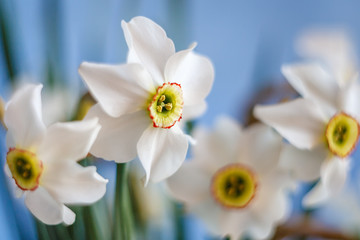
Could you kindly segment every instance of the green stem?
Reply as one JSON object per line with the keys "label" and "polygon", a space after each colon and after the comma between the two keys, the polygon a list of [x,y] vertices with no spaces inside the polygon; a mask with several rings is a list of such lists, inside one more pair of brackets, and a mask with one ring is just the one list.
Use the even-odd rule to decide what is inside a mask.
{"label": "green stem", "polygon": [[15,80],[16,71],[13,64],[14,62],[13,56],[11,51],[13,50],[10,45],[11,45],[10,29],[10,23],[9,19],[6,19],[7,14],[5,14],[5,10],[4,10],[2,5],[0,2],[0,36],[2,36],[2,39],[0,39],[0,43],[2,48],[3,48],[5,60],[5,64],[7,68],[9,77],[9,79],[13,85]]}
{"label": "green stem", "polygon": [[[82,220],[79,216],[79,220],[81,220],[84,227],[84,233],[86,237],[85,239],[94,240],[110,240],[110,228],[108,210],[106,200],[103,198],[91,205],[82,207],[80,209]],[[80,163],[83,167],[91,166],[91,158],[84,158]],[[77,239],[79,238],[74,238]]]}
{"label": "green stem", "polygon": [[47,228],[54,232],[58,239],[66,239],[70,240],[72,239],[70,235],[68,227],[62,224],[57,224],[59,225],[51,226],[47,226]]}
{"label": "green stem", "polygon": [[46,225],[45,225],[39,221],[35,219],[37,231],[38,233],[38,239],[41,240],[51,240],[51,237],[46,227]]}
{"label": "green stem", "polygon": [[84,220],[83,207],[79,206],[74,206],[70,209],[76,214],[76,220],[72,225],[68,226],[68,230],[70,235],[72,238],[73,239],[86,239],[85,225]]}
{"label": "green stem", "polygon": [[84,210],[83,213],[84,221],[86,232],[86,238],[90,240],[98,240],[103,239],[101,234],[100,231],[99,226],[95,218],[94,208],[91,206],[85,206],[83,210]]}
{"label": "green stem", "polygon": [[135,239],[134,232],[134,221],[132,213],[128,181],[128,164],[124,163],[117,164],[116,187],[115,191],[114,214],[113,237],[113,240],[130,240]]}
{"label": "green stem", "polygon": [[184,232],[185,229],[183,215],[184,217],[184,212],[183,205],[182,205],[178,203],[174,202],[173,205],[174,214],[174,218],[176,230],[176,240],[183,240],[185,239]]}

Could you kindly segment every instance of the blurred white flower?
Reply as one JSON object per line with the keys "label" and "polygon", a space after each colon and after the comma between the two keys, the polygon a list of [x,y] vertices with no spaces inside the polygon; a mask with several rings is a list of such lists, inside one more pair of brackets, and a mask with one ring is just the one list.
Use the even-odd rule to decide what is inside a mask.
{"label": "blurred white flower", "polygon": [[278,162],[282,144],[281,137],[270,128],[261,124],[256,125],[244,130],[233,120],[226,118],[219,118],[214,131],[210,132],[200,128],[196,129],[194,135],[198,142],[193,148],[193,160],[183,164],[179,171],[167,180],[169,190],[172,196],[186,204],[188,210],[204,221],[209,231],[217,235],[230,235],[232,239],[247,235],[257,239],[264,239],[269,237],[278,223],[282,221],[287,217],[289,208],[286,192],[291,185],[287,173],[278,168]]}
{"label": "blurred white flower", "polygon": [[302,33],[297,40],[296,45],[297,51],[299,54],[307,59],[314,59],[322,62],[327,69],[340,85],[345,85],[350,81],[357,76],[358,72],[357,69],[358,63],[354,46],[348,34],[342,29],[311,29]]}
{"label": "blurred white flower", "polygon": [[256,106],[254,112],[256,117],[274,128],[293,145],[284,149],[283,156],[283,163],[294,170],[295,174],[302,180],[312,180],[321,177],[319,182],[304,199],[304,205],[309,206],[314,206],[323,202],[341,190],[347,176],[349,161],[349,156],[357,145],[359,134],[360,106],[360,86],[356,78],[348,79],[347,83],[339,82],[341,78],[336,78],[329,74],[321,65],[314,63],[303,63],[283,66],[282,72],[290,83],[302,97],[293,101],[267,106]]}
{"label": "blurred white flower", "polygon": [[177,122],[198,116],[203,113],[206,107],[205,99],[211,88],[214,76],[214,72],[212,64],[208,59],[193,52],[194,45],[186,50],[175,53],[174,44],[166,35],[165,31],[154,22],[144,17],[136,17],[128,23],[123,21],[122,25],[129,48],[129,63],[121,65],[104,65],[84,62],[80,65],[79,72],[95,98],[99,102],[89,112],[87,117],[99,116],[102,128],[91,150],[93,155],[109,160],[114,160],[118,162],[127,162],[138,156],[146,173],[146,183],[150,180],[157,182],[169,177],[180,167],[184,160],[188,149],[188,138],[180,128]]}
{"label": "blurred white flower", "polygon": [[[80,97],[78,92],[72,88],[67,88],[60,84],[56,84],[53,86],[45,86],[45,90],[42,94],[42,106],[43,120],[46,126],[60,121],[66,121],[72,118],[76,109],[76,105],[78,102]],[[39,84],[36,78],[29,75],[24,74],[17,77],[15,81],[14,92],[26,85],[30,83],[33,84]]]}
{"label": "blurred white flower", "polygon": [[66,121],[72,118],[76,109],[76,104],[79,100],[79,96],[70,90],[63,87],[56,87],[45,91],[42,97],[43,101],[43,119],[45,124],[48,125],[61,121]]}
{"label": "blurred white flower", "polygon": [[28,208],[38,219],[47,224],[58,224],[62,222],[72,224],[75,219],[75,214],[63,204],[90,204],[101,198],[105,194],[107,181],[97,174],[95,167],[83,167],[76,162],[86,156],[100,129],[97,118],[81,122],[57,123],[52,125],[47,128],[43,122],[41,107],[41,93],[42,85],[36,85],[28,84],[17,90],[6,106],[4,120],[8,130],[6,137],[8,152],[6,158],[5,170],[9,177],[13,178],[16,184],[16,188],[19,196],[25,195],[25,203]]}
{"label": "blurred white flower", "polygon": [[131,176],[134,179],[131,182],[132,186],[131,186],[134,197],[135,202],[133,203],[136,207],[137,213],[135,213],[139,216],[140,224],[146,225],[151,228],[163,229],[161,230],[165,231],[168,227],[169,229],[168,225],[171,225],[172,202],[168,197],[164,188],[164,183],[155,183],[149,182],[145,189],[142,183],[143,182],[136,180],[143,174],[143,170],[139,163],[137,164],[133,164],[134,168],[132,169]]}

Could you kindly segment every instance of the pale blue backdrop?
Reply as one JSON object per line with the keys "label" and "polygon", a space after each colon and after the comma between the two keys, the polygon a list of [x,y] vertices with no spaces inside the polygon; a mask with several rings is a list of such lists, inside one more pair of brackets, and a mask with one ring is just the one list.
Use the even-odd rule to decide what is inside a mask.
{"label": "pale blue backdrop", "polygon": [[[280,73],[281,64],[293,61],[298,58],[294,51],[293,44],[296,37],[300,32],[310,27],[344,27],[352,36],[355,43],[359,44],[360,34],[360,1],[348,0],[306,0],[298,1],[278,0],[274,1],[244,0],[214,1],[206,0],[159,0],[155,1],[137,0],[77,0],[0,0],[0,19],[7,27],[7,34],[14,72],[17,79],[28,75],[36,81],[45,82],[50,61],[56,80],[72,87],[73,91],[79,93],[85,89],[77,73],[77,68],[82,61],[117,63],[125,61],[127,51],[120,23],[122,19],[129,20],[136,15],[143,15],[152,19],[163,27],[175,43],[177,50],[185,49],[193,41],[199,42],[196,51],[212,59],[216,72],[216,79],[211,93],[208,98],[208,110],[198,123],[211,126],[217,115],[226,114],[243,120],[245,111],[251,97],[263,87],[271,83],[284,81]],[[1,239],[36,239],[34,225],[29,214],[24,208],[21,200],[15,200],[7,193],[4,173],[0,170],[0,225]],[[5,64],[5,51],[0,43],[0,94],[4,99],[8,99],[11,92],[9,74]],[[204,239],[204,231],[193,218],[189,217],[187,226],[189,239]],[[0,154],[2,166],[6,152],[4,144],[4,131],[0,130]],[[354,174],[358,173],[355,161]],[[1,32],[0,42],[4,40]],[[297,197],[294,206],[298,206]]]}

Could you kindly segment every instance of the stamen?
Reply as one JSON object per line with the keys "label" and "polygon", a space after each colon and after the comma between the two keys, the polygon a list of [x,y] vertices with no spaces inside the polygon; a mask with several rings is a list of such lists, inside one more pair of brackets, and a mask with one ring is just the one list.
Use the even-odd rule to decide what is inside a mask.
{"label": "stamen", "polygon": [[22,174],[24,178],[26,178],[30,175],[28,171],[24,171],[26,172],[22,172],[24,173]]}
{"label": "stamen", "polygon": [[163,107],[160,105],[156,107],[158,112],[160,112],[161,114]]}
{"label": "stamen", "polygon": [[228,195],[230,195],[234,196],[236,194],[236,190],[233,188],[232,188],[228,190]]}
{"label": "stamen", "polygon": [[237,178],[235,176],[231,176],[229,180],[230,180],[231,184],[236,185],[237,181]]}
{"label": "stamen", "polygon": [[28,162],[25,166],[26,171],[27,170],[30,170],[31,168],[31,166]]}
{"label": "stamen", "polygon": [[164,102],[166,98],[166,96],[165,95],[161,95],[159,99],[159,102]]}

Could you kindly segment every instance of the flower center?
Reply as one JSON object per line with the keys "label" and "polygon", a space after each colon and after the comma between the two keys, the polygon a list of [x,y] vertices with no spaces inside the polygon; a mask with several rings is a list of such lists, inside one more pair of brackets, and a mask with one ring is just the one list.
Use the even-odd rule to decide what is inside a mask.
{"label": "flower center", "polygon": [[158,88],[155,94],[152,98],[152,100],[147,109],[150,111],[150,116],[153,122],[153,126],[156,127],[167,128],[171,128],[176,122],[180,120],[182,116],[183,104],[183,93],[180,84],[174,83],[165,83]]}
{"label": "flower center", "polygon": [[355,147],[357,143],[359,136],[359,124],[355,119],[348,115],[344,113],[340,113],[332,117],[328,123],[325,134],[330,151],[334,154],[340,157],[345,157],[349,155]]}
{"label": "flower center", "polygon": [[255,195],[257,184],[257,182],[253,173],[253,172],[246,167],[240,164],[231,164],[222,168],[216,172],[212,179],[211,189],[214,199],[219,203],[225,207],[230,208],[243,208],[247,206],[251,201]]}
{"label": "flower center", "polygon": [[39,179],[41,175],[43,169],[42,162],[37,158],[35,154],[29,151],[15,148],[10,148],[6,158],[7,162],[13,178],[20,189],[24,190],[34,190],[38,187],[39,183]]}

